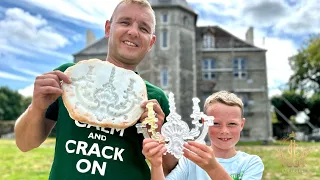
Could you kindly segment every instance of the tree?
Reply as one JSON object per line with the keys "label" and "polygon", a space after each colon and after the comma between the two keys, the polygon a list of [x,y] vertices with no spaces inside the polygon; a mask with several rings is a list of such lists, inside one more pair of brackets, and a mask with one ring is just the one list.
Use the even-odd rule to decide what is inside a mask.
{"label": "tree", "polygon": [[[299,111],[301,111],[305,110],[308,106],[306,98],[305,98],[300,94],[295,93],[297,92],[291,91],[284,91],[282,95],[280,96],[276,96],[272,97],[271,102],[272,105],[276,108],[288,119],[290,119],[292,115],[293,116],[297,115],[297,113],[285,102],[286,100]],[[276,112],[276,116],[279,122],[287,124],[283,118],[277,113]]]}
{"label": "tree", "polygon": [[318,94],[313,94],[313,96],[309,99],[308,108],[310,111],[309,115],[310,119],[310,121],[312,124],[317,126],[320,127],[320,93],[316,93]]}
{"label": "tree", "polygon": [[295,56],[289,59],[289,63],[294,73],[293,74],[290,78],[289,82],[290,88],[295,90],[298,89],[303,91],[320,92],[320,34],[318,35],[314,35],[309,38],[304,44],[299,51],[299,53]]}
{"label": "tree", "polygon": [[31,99],[29,98],[25,98],[20,94],[16,91],[11,90],[7,87],[0,87],[0,120],[16,120],[20,115],[26,108],[31,102]]}

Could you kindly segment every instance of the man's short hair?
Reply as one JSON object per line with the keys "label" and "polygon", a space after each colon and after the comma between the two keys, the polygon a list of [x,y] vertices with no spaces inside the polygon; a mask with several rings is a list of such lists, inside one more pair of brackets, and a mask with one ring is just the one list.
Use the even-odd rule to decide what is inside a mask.
{"label": "man's short hair", "polygon": [[124,3],[127,4],[134,3],[132,4],[137,4],[143,7],[150,9],[152,12],[154,24],[153,31],[154,33],[155,29],[156,21],[155,14],[154,10],[153,10],[151,5],[148,0],[121,0],[115,8],[110,19],[110,22],[112,22],[114,14],[117,9],[120,5]]}
{"label": "man's short hair", "polygon": [[243,103],[241,99],[236,95],[227,91],[220,91],[215,93],[214,93],[207,98],[204,105],[204,110],[205,114],[207,110],[209,106],[210,105],[216,103],[221,103],[230,106],[237,106],[241,109],[241,113],[243,117]]}

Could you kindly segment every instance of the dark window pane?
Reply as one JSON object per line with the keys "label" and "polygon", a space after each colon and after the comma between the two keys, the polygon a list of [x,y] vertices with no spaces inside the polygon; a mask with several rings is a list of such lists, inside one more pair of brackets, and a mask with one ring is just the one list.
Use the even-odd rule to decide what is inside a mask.
{"label": "dark window pane", "polygon": [[215,74],[213,73],[211,73],[211,79],[215,79]]}
{"label": "dark window pane", "polygon": [[203,69],[209,69],[209,65],[208,60],[203,60]]}
{"label": "dark window pane", "polygon": [[167,14],[163,14],[162,18],[163,16],[163,22],[167,22],[167,18],[168,18]]}
{"label": "dark window pane", "polygon": [[206,80],[209,78],[208,73],[203,73],[203,78]]}
{"label": "dark window pane", "polygon": [[168,83],[168,74],[167,70],[162,70],[161,73],[162,83],[162,87],[167,87]]}
{"label": "dark window pane", "polygon": [[211,61],[211,69],[214,69],[215,65],[215,63],[213,59],[211,59],[210,63]]}
{"label": "dark window pane", "polygon": [[167,34],[168,32],[167,31],[163,31],[163,45],[162,43],[163,47],[167,47]]}
{"label": "dark window pane", "polygon": [[241,69],[245,69],[246,67],[246,60],[245,59],[241,59]]}

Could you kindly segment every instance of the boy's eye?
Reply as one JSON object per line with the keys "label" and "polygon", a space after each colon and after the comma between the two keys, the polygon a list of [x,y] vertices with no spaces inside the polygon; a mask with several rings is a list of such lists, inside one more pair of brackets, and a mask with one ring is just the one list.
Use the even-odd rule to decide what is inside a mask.
{"label": "boy's eye", "polygon": [[221,125],[218,123],[214,123],[214,127],[215,126]]}
{"label": "boy's eye", "polygon": [[235,123],[231,123],[228,125],[234,126],[238,124]]}

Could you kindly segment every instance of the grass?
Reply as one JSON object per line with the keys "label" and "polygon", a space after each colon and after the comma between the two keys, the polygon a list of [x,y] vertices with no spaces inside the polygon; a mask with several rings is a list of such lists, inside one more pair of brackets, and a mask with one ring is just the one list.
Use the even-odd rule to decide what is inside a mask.
{"label": "grass", "polygon": [[[298,142],[297,152],[308,151],[309,152],[305,159],[305,167],[289,168],[286,165],[281,167],[281,159],[277,156],[281,150],[289,158],[288,149],[288,143],[278,142],[271,145],[260,146],[261,142],[251,142],[249,143],[240,143],[237,145],[237,149],[251,154],[259,155],[263,161],[265,168],[263,179],[268,180],[275,180],[288,179],[293,180],[297,179],[302,180],[312,179],[313,180],[320,179],[320,143],[312,143]],[[26,153],[23,153],[18,150],[13,140],[0,140],[0,180],[37,180],[48,179],[49,173],[53,159],[55,139],[48,139],[41,147]]]}
{"label": "grass", "polygon": [[[319,161],[320,157],[320,143],[315,143],[297,142],[298,148],[297,146],[296,151],[297,155],[308,151],[306,158],[303,158],[305,162],[304,165],[300,165],[297,167],[288,167],[288,163],[284,163],[285,157],[292,161],[292,159],[289,153],[289,143],[277,142],[272,145],[258,146],[257,144],[253,145],[241,145],[237,146],[237,149],[246,152],[250,154],[255,154],[261,157],[264,164],[265,168],[263,179],[268,180],[280,180],[284,179],[297,180],[308,180],[312,179],[313,180],[320,179],[320,165]],[[284,156],[281,158],[279,155],[282,153]]]}
{"label": "grass", "polygon": [[53,160],[55,139],[51,139],[47,140],[41,147],[26,153],[22,153],[16,146],[14,140],[0,140],[0,163],[1,161],[0,170],[0,180],[37,180],[48,179],[48,177],[51,166]]}

